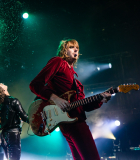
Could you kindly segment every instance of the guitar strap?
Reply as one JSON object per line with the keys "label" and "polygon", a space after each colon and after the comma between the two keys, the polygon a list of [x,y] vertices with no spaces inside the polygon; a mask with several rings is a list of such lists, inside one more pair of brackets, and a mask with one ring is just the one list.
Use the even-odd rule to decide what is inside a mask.
{"label": "guitar strap", "polygon": [[77,87],[76,80],[74,77],[73,82],[73,86],[75,91],[76,89],[77,99],[78,97],[79,91]]}

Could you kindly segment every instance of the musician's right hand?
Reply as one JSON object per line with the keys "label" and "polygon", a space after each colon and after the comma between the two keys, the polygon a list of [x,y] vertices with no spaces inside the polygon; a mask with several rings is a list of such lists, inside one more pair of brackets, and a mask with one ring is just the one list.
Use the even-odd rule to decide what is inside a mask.
{"label": "musician's right hand", "polygon": [[61,98],[54,94],[52,94],[50,98],[50,100],[52,100],[58,107],[64,111],[68,110],[67,109],[70,105],[71,104],[67,101]]}

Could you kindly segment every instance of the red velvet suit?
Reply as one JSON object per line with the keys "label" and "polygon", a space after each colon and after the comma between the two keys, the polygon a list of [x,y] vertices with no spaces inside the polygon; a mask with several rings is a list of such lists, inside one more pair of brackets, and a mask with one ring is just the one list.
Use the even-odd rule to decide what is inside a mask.
{"label": "red velvet suit", "polygon": [[[32,81],[30,84],[30,88],[32,92],[42,99],[47,100],[49,99],[52,93],[53,93],[59,96],[68,91],[73,89],[73,84],[74,74],[78,74],[74,71],[73,67],[69,68],[67,61],[59,57],[53,57],[41,71]],[[101,103],[94,102],[85,106],[81,106],[77,108],[70,111],[69,113],[71,117],[78,117],[79,121],[73,124],[64,124],[60,126],[60,128],[63,134],[68,142],[74,158],[76,160],[98,160],[100,159],[93,139],[90,131],[85,121],[86,118],[85,111],[89,111],[98,108],[103,104]],[[83,86],[80,81],[76,80],[76,84],[79,92],[78,96],[78,98],[76,94],[71,101],[74,101],[86,98],[85,97],[85,95],[83,91]]]}

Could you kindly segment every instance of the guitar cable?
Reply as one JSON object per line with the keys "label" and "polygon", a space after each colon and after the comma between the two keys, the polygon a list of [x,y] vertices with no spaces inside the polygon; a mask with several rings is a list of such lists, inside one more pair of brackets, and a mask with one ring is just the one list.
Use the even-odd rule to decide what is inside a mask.
{"label": "guitar cable", "polygon": [[30,125],[28,124],[27,134],[30,136],[34,136],[36,134],[32,134],[32,135],[28,133],[29,131],[29,129]]}

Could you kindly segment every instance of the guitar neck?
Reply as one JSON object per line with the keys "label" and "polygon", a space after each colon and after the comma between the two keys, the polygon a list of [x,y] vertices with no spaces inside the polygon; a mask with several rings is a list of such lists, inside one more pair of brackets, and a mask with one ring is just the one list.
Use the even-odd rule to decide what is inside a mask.
{"label": "guitar neck", "polygon": [[[81,106],[92,103],[92,102],[97,101],[95,102],[100,102],[103,98],[104,97],[100,94],[96,94],[98,95],[95,95],[88,97],[84,99],[83,99],[73,102],[70,103],[70,108],[73,109],[78,107]],[[116,89],[112,89],[108,91],[105,91],[111,94],[117,93],[118,92],[118,88],[114,88]]]}

